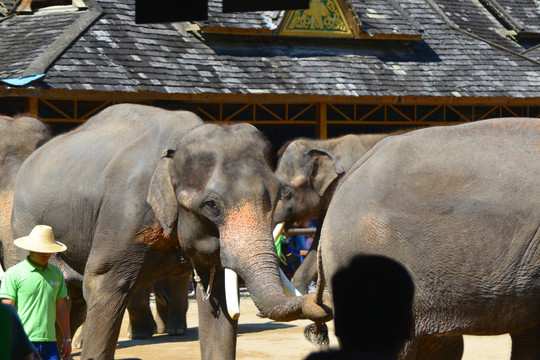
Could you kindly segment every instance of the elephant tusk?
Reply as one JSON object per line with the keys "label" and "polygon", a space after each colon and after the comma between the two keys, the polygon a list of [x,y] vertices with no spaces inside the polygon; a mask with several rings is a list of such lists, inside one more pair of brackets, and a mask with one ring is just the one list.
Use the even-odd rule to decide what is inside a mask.
{"label": "elephant tusk", "polygon": [[283,231],[284,229],[285,224],[286,223],[282,222],[278,224],[277,224],[274,229],[273,232],[273,236],[274,242],[276,241]]}
{"label": "elephant tusk", "polygon": [[281,269],[279,269],[280,273],[280,275],[284,290],[287,295],[287,296],[292,297],[302,296],[302,295],[294,286],[289,280],[286,276]]}
{"label": "elephant tusk", "polygon": [[224,268],[225,285],[225,289],[226,303],[229,316],[234,320],[238,319],[240,315],[239,305],[238,288],[238,275],[232,269]]}

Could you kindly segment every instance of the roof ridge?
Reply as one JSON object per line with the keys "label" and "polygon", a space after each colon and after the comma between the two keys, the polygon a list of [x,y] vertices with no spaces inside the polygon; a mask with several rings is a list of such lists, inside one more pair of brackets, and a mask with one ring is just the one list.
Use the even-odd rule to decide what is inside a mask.
{"label": "roof ridge", "polygon": [[497,49],[501,50],[525,60],[526,60],[536,65],[540,65],[540,61],[538,61],[527,56],[522,53],[519,53],[500,45],[481,37],[467,32],[461,29],[455,22],[451,20],[437,4],[432,0],[425,0],[428,4],[443,21],[452,29],[462,34],[475,39],[483,42]]}
{"label": "roof ridge", "polygon": [[421,24],[419,23],[407,13],[399,3],[394,0],[385,0],[398,11],[416,30],[420,32],[424,32],[425,30]]}
{"label": "roof ridge", "polygon": [[91,4],[86,12],[81,15],[56,39],[49,45],[47,49],[43,52],[33,61],[29,65],[22,74],[21,77],[32,75],[45,73],[47,70],[60,55],[92,24],[103,14],[103,10],[95,0],[86,0]]}
{"label": "roof ridge", "polygon": [[520,21],[509,14],[500,3],[496,0],[479,0],[487,9],[489,11],[500,21],[501,21],[511,28],[517,32],[521,32],[524,28],[524,25]]}

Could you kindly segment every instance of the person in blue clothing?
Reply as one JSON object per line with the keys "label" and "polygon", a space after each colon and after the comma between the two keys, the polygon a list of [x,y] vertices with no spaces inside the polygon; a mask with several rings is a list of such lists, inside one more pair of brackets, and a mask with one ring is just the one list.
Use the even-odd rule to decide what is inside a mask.
{"label": "person in blue clothing", "polygon": [[[294,244],[293,253],[300,256],[300,262],[302,261],[302,257],[306,255],[310,247],[312,240],[311,235],[307,234],[300,234],[291,237],[291,242]],[[313,220],[306,220],[302,222],[298,222],[294,224],[295,228],[308,228],[315,227]]]}

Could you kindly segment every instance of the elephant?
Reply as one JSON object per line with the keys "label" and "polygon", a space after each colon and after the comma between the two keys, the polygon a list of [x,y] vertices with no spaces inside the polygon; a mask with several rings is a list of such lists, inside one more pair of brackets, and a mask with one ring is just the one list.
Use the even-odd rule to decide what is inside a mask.
{"label": "elephant", "polygon": [[[71,132],[54,138],[31,155],[21,167],[15,187],[12,221],[13,237],[24,236],[37,224],[47,224],[53,228],[57,239],[69,248],[56,256],[56,262],[63,270],[70,269],[84,277],[77,282],[87,307],[81,359],[113,359],[122,318],[130,296],[137,287],[146,285],[164,277],[194,274],[199,316],[199,338],[202,359],[234,359],[238,324],[238,287],[234,285],[235,274],[241,277],[260,311],[271,320],[288,321],[304,318],[319,322],[329,321],[333,316],[327,304],[317,305],[314,296],[289,297],[284,290],[272,234],[272,217],[282,186],[270,165],[270,145],[253,125],[241,123],[227,125],[207,124],[192,112],[172,111],[136,104],[121,104],[108,107]],[[232,291],[225,295],[230,280],[233,284]]]}
{"label": "elephant", "polygon": [[11,240],[10,222],[15,181],[17,173],[23,162],[32,152],[50,139],[51,135],[49,128],[39,120],[33,117],[27,115],[23,115],[12,117],[0,115],[0,225],[0,245],[1,249],[0,256],[1,264],[4,269],[14,264],[11,259],[16,259],[16,250]]}
{"label": "elephant", "polygon": [[320,234],[320,228],[323,223],[327,208],[336,188],[343,177],[358,159],[382,139],[399,132],[384,134],[350,134],[335,138],[323,140],[310,139],[304,138],[296,139],[284,145],[278,152],[278,164],[275,173],[278,178],[287,185],[281,199],[279,200],[274,217],[276,223],[285,222],[285,227],[289,227],[294,222],[309,218],[316,218],[318,227],[309,251],[298,268],[294,273],[292,282],[301,294],[307,294],[309,283],[317,278],[317,250]]}
{"label": "elephant", "polygon": [[415,318],[414,335],[401,352],[401,359],[461,359],[463,348],[462,334],[481,335],[510,334],[512,338],[512,359],[528,360],[540,359],[540,220],[540,119],[524,118],[499,118],[458,125],[427,128],[383,139],[362,157],[347,173],[331,199],[321,231],[320,248],[324,278],[329,279],[355,255],[362,254],[387,256],[404,265],[412,276],[415,284],[414,314]]}
{"label": "elephant", "polygon": [[[36,118],[26,115],[11,117],[0,115],[0,175],[0,245],[3,250],[0,257],[2,267],[5,269],[22,260],[12,242],[10,224],[12,201],[16,175],[24,160],[36,149],[51,139],[52,135],[48,126]],[[151,337],[155,332],[176,335],[183,334],[187,328],[186,317],[188,302],[187,296],[189,283],[189,276],[179,277],[159,280],[154,284],[140,290],[145,292],[131,298],[129,303],[131,323],[136,324],[135,328],[130,332],[130,337],[137,339]],[[157,315],[155,321],[150,311],[148,297],[150,290],[156,294],[156,305]],[[167,291],[162,291],[165,285]]]}
{"label": "elephant", "polygon": [[[157,280],[151,284],[137,288],[129,301],[127,308],[129,316],[130,322],[128,330],[128,337],[131,339],[146,339],[151,338],[153,334],[184,335],[187,329],[187,321],[186,316],[189,303],[188,295],[191,278],[190,272],[173,277],[168,277]],[[156,316],[154,317],[150,309],[150,293],[153,293],[155,298]]]}

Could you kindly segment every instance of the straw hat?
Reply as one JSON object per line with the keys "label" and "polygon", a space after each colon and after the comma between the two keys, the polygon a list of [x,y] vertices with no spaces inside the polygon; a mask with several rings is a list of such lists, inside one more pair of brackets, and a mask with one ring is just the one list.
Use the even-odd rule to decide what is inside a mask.
{"label": "straw hat", "polygon": [[14,240],[14,244],[18,247],[27,250],[35,252],[46,253],[52,253],[63,252],[68,248],[63,244],[55,240],[53,231],[51,227],[46,225],[36,225],[33,229],[29,235]]}

